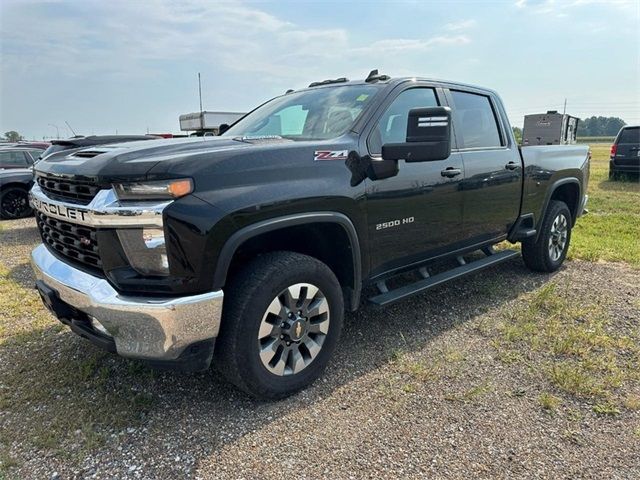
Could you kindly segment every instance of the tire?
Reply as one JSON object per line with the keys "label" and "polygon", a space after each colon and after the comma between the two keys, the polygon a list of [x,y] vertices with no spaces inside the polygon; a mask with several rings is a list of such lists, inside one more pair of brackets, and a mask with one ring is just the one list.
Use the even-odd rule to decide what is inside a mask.
{"label": "tire", "polygon": [[609,180],[611,181],[615,181],[619,179],[619,174],[613,170],[610,169],[609,172]]}
{"label": "tire", "polygon": [[33,211],[29,205],[28,192],[26,189],[19,187],[8,187],[0,192],[0,218],[5,219],[15,219],[27,217],[33,213]]}
{"label": "tire", "polygon": [[[312,257],[292,252],[271,252],[258,257],[232,278],[225,292],[222,322],[214,353],[214,366],[235,386],[255,397],[265,399],[281,399],[306,387],[319,377],[326,366],[334,350],[342,328],[344,312],[344,300],[339,282],[329,267]],[[307,300],[296,302],[295,298]]]}
{"label": "tire", "polygon": [[549,204],[537,240],[529,239],[522,242],[522,255],[525,265],[532,270],[542,272],[552,272],[558,269],[564,261],[570,244],[572,220],[570,210],[564,202],[552,199]]}

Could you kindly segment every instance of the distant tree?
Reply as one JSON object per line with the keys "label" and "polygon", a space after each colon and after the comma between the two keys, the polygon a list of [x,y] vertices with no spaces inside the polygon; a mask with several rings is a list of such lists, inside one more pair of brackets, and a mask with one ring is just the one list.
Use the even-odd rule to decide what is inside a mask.
{"label": "distant tree", "polygon": [[4,135],[6,139],[10,142],[17,142],[23,139],[23,138],[18,132],[14,131],[9,131],[4,133]]}
{"label": "distant tree", "polygon": [[615,117],[592,116],[581,120],[578,126],[578,136],[615,136],[621,128],[627,124],[621,118]]}
{"label": "distant tree", "polygon": [[518,127],[512,127],[513,133],[516,140],[516,143],[521,144],[522,142],[522,129]]}

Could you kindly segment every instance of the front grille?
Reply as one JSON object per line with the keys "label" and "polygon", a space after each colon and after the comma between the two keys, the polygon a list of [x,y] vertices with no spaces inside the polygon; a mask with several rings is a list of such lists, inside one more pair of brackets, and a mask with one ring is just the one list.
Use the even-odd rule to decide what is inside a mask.
{"label": "front grille", "polygon": [[77,225],[46,216],[44,213],[37,212],[37,222],[44,244],[61,255],[75,263],[95,269],[102,270],[102,263],[99,255],[95,229],[85,226]]}
{"label": "front grille", "polygon": [[67,200],[85,205],[89,203],[93,199],[100,189],[99,186],[91,183],[39,175],[37,178],[37,182],[40,187],[50,198],[62,200]]}

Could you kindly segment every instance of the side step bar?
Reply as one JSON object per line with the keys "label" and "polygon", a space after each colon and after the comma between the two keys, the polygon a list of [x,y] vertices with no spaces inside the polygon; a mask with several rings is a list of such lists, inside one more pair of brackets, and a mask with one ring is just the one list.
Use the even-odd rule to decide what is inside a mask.
{"label": "side step bar", "polygon": [[409,296],[426,290],[460,277],[503,262],[520,255],[520,252],[512,250],[506,250],[491,254],[486,257],[469,263],[463,264],[450,270],[419,280],[416,282],[374,296],[368,299],[372,303],[381,306],[397,301]]}

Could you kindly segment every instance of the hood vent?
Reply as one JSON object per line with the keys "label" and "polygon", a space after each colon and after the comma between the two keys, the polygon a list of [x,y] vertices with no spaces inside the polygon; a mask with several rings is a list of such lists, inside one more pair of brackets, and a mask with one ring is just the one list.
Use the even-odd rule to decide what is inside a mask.
{"label": "hood vent", "polygon": [[106,152],[105,150],[82,150],[84,151],[80,151],[73,154],[74,157],[85,158],[92,158]]}

